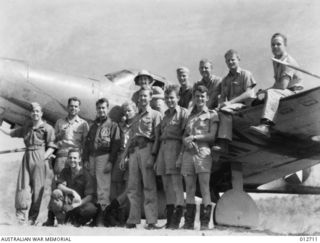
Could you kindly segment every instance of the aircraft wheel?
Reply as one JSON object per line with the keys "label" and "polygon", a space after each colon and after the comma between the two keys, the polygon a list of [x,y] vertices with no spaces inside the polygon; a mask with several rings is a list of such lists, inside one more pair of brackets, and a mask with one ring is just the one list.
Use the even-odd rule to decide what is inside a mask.
{"label": "aircraft wheel", "polygon": [[255,203],[251,197],[246,193],[242,191],[232,189],[225,192],[217,203],[217,204],[214,210],[213,219],[214,223],[218,225],[231,226],[243,227],[252,228],[257,227],[259,222],[259,212],[257,207]]}

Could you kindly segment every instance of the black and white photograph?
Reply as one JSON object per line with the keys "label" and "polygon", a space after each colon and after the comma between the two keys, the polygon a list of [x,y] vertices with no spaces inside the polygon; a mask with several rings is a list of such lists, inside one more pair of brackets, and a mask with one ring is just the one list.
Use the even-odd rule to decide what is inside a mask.
{"label": "black and white photograph", "polygon": [[250,240],[284,240],[316,242],[320,230],[320,1],[314,0],[117,0],[31,0],[0,0],[0,242],[42,241],[74,242],[87,235],[93,241],[97,235],[102,240],[109,236],[178,236],[184,239],[189,236],[205,236],[234,241],[243,236],[255,236]]}

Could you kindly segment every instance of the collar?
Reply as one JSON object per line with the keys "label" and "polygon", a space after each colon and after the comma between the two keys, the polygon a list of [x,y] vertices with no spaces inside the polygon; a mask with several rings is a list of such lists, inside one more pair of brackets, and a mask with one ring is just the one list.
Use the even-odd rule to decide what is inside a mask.
{"label": "collar", "polygon": [[[80,118],[77,114],[73,120],[74,121],[78,123],[80,122]],[[68,122],[70,122],[69,118],[68,117],[68,116],[64,119]]]}
{"label": "collar", "polygon": [[46,121],[42,120],[42,123],[36,127],[33,127],[33,123],[30,119],[30,123],[28,123],[27,127],[36,130],[34,129],[44,128],[45,124],[46,126]]}
{"label": "collar", "polygon": [[[179,115],[180,111],[181,113],[181,108],[178,104],[174,109],[177,114]],[[170,113],[170,109],[168,108],[165,112],[164,111],[165,115],[169,115]]]}
{"label": "collar", "polygon": [[[146,108],[146,112],[148,113],[152,112],[152,109],[150,105],[149,104]],[[141,114],[143,113],[139,111],[139,114]]]}
{"label": "collar", "polygon": [[232,74],[231,70],[230,72],[229,70],[228,76],[235,76],[240,74],[242,70],[240,67],[238,67],[235,74]]}
{"label": "collar", "polygon": [[187,85],[184,89],[181,85],[180,89],[180,93],[182,93],[186,91],[191,89],[191,86],[189,85]]}
{"label": "collar", "polygon": [[[206,113],[210,110],[209,109],[206,105],[204,108],[200,113]],[[196,110],[197,110],[196,106],[194,106],[191,112],[191,114],[196,114]]]}
{"label": "collar", "polygon": [[[281,56],[280,60],[279,58],[278,60],[285,61],[288,57],[288,53],[286,52]],[[273,58],[278,59],[276,57]]]}
{"label": "collar", "polygon": [[97,118],[96,117],[95,123],[100,124],[102,124],[106,122],[107,120],[109,123],[110,120],[108,116],[107,117],[103,119]]}

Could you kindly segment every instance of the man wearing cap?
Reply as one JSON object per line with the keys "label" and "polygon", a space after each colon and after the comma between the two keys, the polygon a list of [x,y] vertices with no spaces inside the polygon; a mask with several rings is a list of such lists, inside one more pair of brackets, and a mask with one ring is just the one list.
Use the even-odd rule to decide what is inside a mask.
{"label": "man wearing cap", "polygon": [[68,167],[64,168],[58,177],[57,184],[58,184],[57,188],[52,193],[49,208],[57,218],[59,224],[70,223],[76,226],[84,225],[92,219],[93,219],[97,212],[97,209],[94,203],[94,200],[96,191],[94,179],[87,170],[83,169],[80,164],[81,162],[81,151],[73,148],[69,150],[67,159]]}
{"label": "man wearing cap", "polygon": [[209,109],[213,109],[217,107],[218,105],[218,101],[219,95],[221,91],[221,78],[212,74],[213,69],[211,60],[206,59],[202,59],[199,63],[199,71],[202,77],[202,79],[194,84],[193,90],[194,89],[196,89],[196,86],[202,85],[206,87],[208,90],[208,97],[207,106]]}
{"label": "man wearing cap", "polygon": [[180,99],[179,100],[178,105],[184,108],[188,109],[192,100],[192,88],[189,84],[189,74],[190,72],[188,68],[186,67],[180,67],[176,69],[177,74],[177,78],[180,84],[179,95]]}
{"label": "man wearing cap", "polygon": [[118,152],[119,152],[121,144],[120,135],[120,131],[117,123],[113,122],[108,115],[109,101],[105,98],[101,98],[96,102],[97,118],[94,122],[89,131],[86,140],[83,155],[84,164],[95,178],[97,183],[97,199],[99,214],[98,212],[97,225],[100,226],[104,225],[109,226],[108,218],[103,223],[103,212],[110,203],[110,196],[111,174],[113,164],[116,162]]}
{"label": "man wearing cap", "polygon": [[83,119],[78,116],[80,109],[81,101],[76,97],[72,97],[68,99],[68,116],[64,118],[57,120],[55,126],[56,142],[58,149],[56,153],[56,158],[55,162],[54,171],[55,175],[59,174],[65,166],[67,159],[68,154],[68,150],[72,148],[78,148],[81,152],[84,145],[85,139],[88,133],[89,127],[88,123]]}
{"label": "man wearing cap", "polygon": [[[147,86],[143,86],[139,92],[139,112],[134,119],[137,121],[132,126],[130,133],[130,137],[127,145],[131,152],[129,156],[129,167],[128,190],[128,196],[130,203],[130,208],[129,217],[127,221],[127,228],[134,228],[141,222],[141,210],[142,190],[144,195],[144,208],[147,225],[147,229],[156,229],[156,227],[158,212],[156,178],[154,166],[159,147],[159,129],[161,118],[160,112],[153,110],[150,106],[152,92],[151,88]],[[122,160],[119,164],[123,167],[126,161]]]}
{"label": "man wearing cap", "polygon": [[[279,105],[280,99],[294,94],[298,91],[303,89],[301,74],[297,71],[287,66],[274,62],[273,61],[273,65],[275,82],[273,86],[261,92],[265,94],[265,100],[264,107],[261,118],[260,125],[250,127],[251,131],[263,136],[270,137],[269,131],[270,127],[275,125],[275,122],[274,122]],[[280,33],[275,33],[271,38],[271,48],[275,58],[293,65],[298,66],[296,60],[289,55],[286,50],[287,42],[286,36]]]}
{"label": "man wearing cap", "polygon": [[43,114],[41,106],[37,103],[31,103],[30,122],[26,122],[24,126],[13,130],[8,133],[1,129],[3,132],[12,137],[16,137],[23,138],[26,148],[19,171],[16,190],[15,199],[16,216],[19,224],[27,224],[29,219],[31,224],[35,224],[39,213],[43,193],[45,184],[47,162],[56,147],[55,142],[54,128],[41,119]]}
{"label": "man wearing cap", "polygon": [[[141,88],[144,84],[145,85],[151,86],[154,80],[150,73],[146,70],[141,70],[134,79],[135,84]],[[138,106],[139,94],[139,90],[135,92],[132,97],[132,101]]]}
{"label": "man wearing cap", "polygon": [[152,99],[150,103],[151,108],[160,112],[162,116],[163,116],[166,109],[167,109],[166,105],[164,101],[164,92],[162,88],[157,86],[153,86],[152,89],[153,94],[152,95]]}

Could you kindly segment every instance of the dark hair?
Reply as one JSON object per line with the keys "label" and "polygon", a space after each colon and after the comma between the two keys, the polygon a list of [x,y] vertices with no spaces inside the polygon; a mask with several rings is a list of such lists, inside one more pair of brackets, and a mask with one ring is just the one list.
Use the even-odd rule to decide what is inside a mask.
{"label": "dark hair", "polygon": [[81,104],[81,102],[79,98],[75,97],[70,97],[68,100],[68,105],[70,105],[71,101],[75,101],[79,103],[80,106]]}
{"label": "dark hair", "polygon": [[165,89],[165,94],[168,95],[172,92],[175,92],[178,97],[179,95],[179,86],[177,85],[168,85]]}
{"label": "dark hair", "polygon": [[206,58],[204,58],[200,60],[199,65],[200,66],[203,62],[203,64],[208,63],[209,63],[211,67],[213,67],[213,63],[208,59]]}
{"label": "dark hair", "polygon": [[68,155],[70,155],[72,153],[78,153],[80,158],[81,153],[80,149],[76,148],[72,148],[68,151]]}
{"label": "dark hair", "polygon": [[285,47],[286,45],[287,47],[287,38],[284,34],[280,33],[277,33],[273,34],[271,38],[271,43],[273,39],[277,37],[281,37],[283,39]]}
{"label": "dark hair", "polygon": [[227,51],[224,56],[225,58],[229,57],[233,55],[236,55],[239,60],[240,60],[240,56],[236,50],[232,49],[231,49]]}
{"label": "dark hair", "polygon": [[152,96],[153,92],[150,86],[146,85],[142,85],[142,86],[139,91],[139,94],[140,96],[140,92],[143,91],[149,91],[150,98]]}
{"label": "dark hair", "polygon": [[201,93],[208,93],[208,89],[203,85],[196,85],[193,90],[193,95],[197,92],[195,91],[199,91]]}
{"label": "dark hair", "polygon": [[108,108],[109,106],[109,102],[107,98],[101,98],[96,101],[96,106],[97,106],[101,104],[106,103]]}

